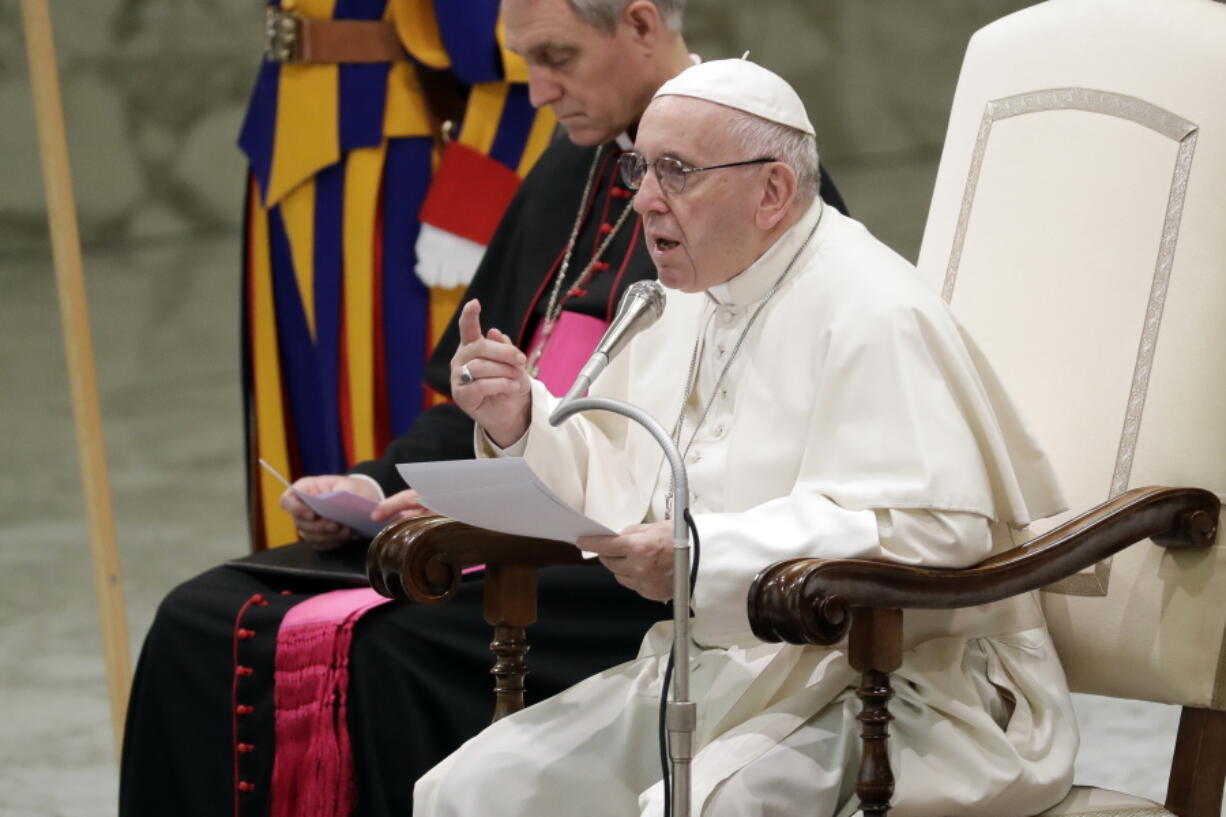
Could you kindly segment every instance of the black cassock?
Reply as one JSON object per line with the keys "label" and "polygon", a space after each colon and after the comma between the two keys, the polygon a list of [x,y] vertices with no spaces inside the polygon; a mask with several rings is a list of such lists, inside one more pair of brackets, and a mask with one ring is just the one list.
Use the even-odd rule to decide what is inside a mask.
{"label": "black cassock", "polygon": [[[300,581],[267,579],[222,565],[184,583],[163,599],[142,650],[131,695],[121,761],[120,817],[265,816],[274,758],[273,677],[277,628],[288,609],[313,594],[334,588]],[[482,615],[483,582],[479,576],[466,581],[455,598],[441,607],[389,603],[369,611],[356,624],[350,656],[347,720],[353,752],[358,816],[408,817],[414,780],[486,725],[493,710],[491,632]],[[546,308],[596,152],[559,137],[541,157],[510,204],[465,297],[481,299],[483,328],[497,327],[526,346]],[[547,567],[539,573],[539,621],[529,629],[527,703],[538,701],[610,666],[632,659],[646,630],[655,621],[671,617],[670,607],[646,600],[617,584],[601,567]],[[353,468],[376,479],[388,496],[405,488],[394,464],[472,457],[473,423],[452,404],[430,408],[379,458]],[[565,309],[609,320],[623,289],[635,280],[655,277],[636,214],[630,214],[585,282],[566,302]],[[606,146],[601,153],[563,290],[583,271],[630,199],[617,177],[617,147]],[[427,365],[426,382],[449,395],[449,362],[459,338],[454,319]],[[823,172],[822,197],[845,211],[840,197]]]}

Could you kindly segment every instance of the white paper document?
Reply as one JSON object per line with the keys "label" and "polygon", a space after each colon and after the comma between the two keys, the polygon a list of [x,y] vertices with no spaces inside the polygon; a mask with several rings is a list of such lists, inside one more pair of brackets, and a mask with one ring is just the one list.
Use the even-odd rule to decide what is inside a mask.
{"label": "white paper document", "polygon": [[574,543],[582,535],[611,535],[616,532],[582,514],[557,497],[539,478],[521,457],[401,464],[397,466],[399,473],[419,494],[421,504],[432,511],[481,528],[511,534],[552,539]]}
{"label": "white paper document", "polygon": [[258,462],[268,471],[291,490],[309,507],[320,516],[335,521],[356,531],[363,536],[373,538],[381,529],[395,520],[395,518],[379,523],[372,521],[370,515],[377,503],[365,497],[346,491],[336,491],[314,495],[305,493],[296,489],[274,468],[261,458]]}

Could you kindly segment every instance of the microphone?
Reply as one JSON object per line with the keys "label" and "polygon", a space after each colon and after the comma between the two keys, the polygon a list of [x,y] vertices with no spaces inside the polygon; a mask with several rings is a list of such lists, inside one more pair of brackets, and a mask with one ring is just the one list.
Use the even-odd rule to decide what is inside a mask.
{"label": "microphone", "polygon": [[588,361],[581,370],[559,407],[582,395],[615,355],[619,353],[632,338],[658,320],[664,310],[665,296],[663,288],[656,280],[640,280],[630,285],[620,300],[614,319],[600,340]]}

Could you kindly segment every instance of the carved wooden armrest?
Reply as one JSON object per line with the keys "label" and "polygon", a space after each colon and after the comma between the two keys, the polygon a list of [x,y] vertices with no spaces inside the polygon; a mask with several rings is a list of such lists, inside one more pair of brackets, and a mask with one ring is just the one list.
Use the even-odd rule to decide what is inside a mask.
{"label": "carved wooden armrest", "polygon": [[422,516],[401,520],[387,527],[373,540],[367,555],[367,573],[373,588],[381,594],[399,601],[412,601],[425,604],[440,604],[453,597],[460,585],[462,571],[470,566],[487,565],[487,571],[504,567],[521,567],[534,568],[547,565],[579,564],[585,561],[577,547],[565,542],[499,533],[479,528],[442,516]]}
{"label": "carved wooden armrest", "polygon": [[484,617],[495,628],[491,649],[498,657],[491,672],[496,678],[494,720],[523,708],[523,694],[526,671],[524,656],[528,650],[526,630],[537,618],[537,569],[546,565],[586,564],[579,549],[569,543],[493,532],[436,515],[403,519],[382,530],[372,542],[367,555],[367,574],[375,591],[398,601],[441,605],[457,593],[464,568],[485,564],[484,591]]}
{"label": "carved wooden armrest", "polygon": [[856,788],[864,817],[886,817],[894,787],[887,748],[889,715],[888,702],[893,695],[889,675],[901,665],[903,609],[951,609],[985,604],[1039,588],[1071,575],[1147,537],[1168,548],[1205,548],[1214,544],[1221,503],[1214,494],[1201,489],[1149,487],[1132,490],[1026,543],[965,569],[934,569],[863,560],[793,559],[770,565],[757,576],[748,595],[749,618],[754,634],[763,641],[831,646],[849,634],[848,661],[862,676],[858,695],[863,703],[860,719],[863,750]]}
{"label": "carved wooden armrest", "polygon": [[1039,588],[1073,574],[1147,537],[1166,547],[1203,548],[1213,545],[1221,503],[1212,492],[1193,488],[1144,487],[1131,490],[1021,545],[965,569],[935,569],[864,560],[793,559],[773,564],[759,573],[749,592],[749,617],[755,635],[763,641],[831,645],[846,635],[851,625],[851,608],[902,609],[951,609],[985,604]]}

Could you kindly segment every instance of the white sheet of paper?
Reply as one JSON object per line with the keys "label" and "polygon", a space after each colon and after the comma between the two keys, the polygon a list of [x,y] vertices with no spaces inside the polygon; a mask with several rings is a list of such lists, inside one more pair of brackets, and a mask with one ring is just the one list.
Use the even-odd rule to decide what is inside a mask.
{"label": "white sheet of paper", "polygon": [[398,464],[398,472],[420,495],[421,504],[432,511],[478,527],[511,534],[553,539],[575,543],[580,535],[611,535],[616,532],[582,514],[557,497],[539,478],[522,458],[505,458]]}
{"label": "white sheet of paper", "polygon": [[277,470],[263,459],[259,459],[259,464],[295,494],[316,513],[322,517],[332,520],[349,527],[366,537],[373,538],[381,529],[395,520],[394,518],[381,523],[372,522],[370,515],[377,503],[365,497],[346,491],[337,491],[316,495],[307,494],[294,488]]}

